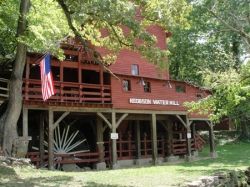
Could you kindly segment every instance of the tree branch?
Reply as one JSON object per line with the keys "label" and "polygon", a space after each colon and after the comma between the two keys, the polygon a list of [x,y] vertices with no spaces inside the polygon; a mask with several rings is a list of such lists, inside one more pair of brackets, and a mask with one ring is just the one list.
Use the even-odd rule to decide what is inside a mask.
{"label": "tree branch", "polygon": [[247,39],[246,40],[248,41],[248,44],[250,44],[250,35],[249,35],[241,28],[242,29],[238,29],[234,27],[224,20],[213,11],[207,8],[206,8],[208,12],[209,12],[217,19],[225,26],[230,29],[230,30],[235,32],[239,34],[243,37]]}
{"label": "tree branch", "polygon": [[77,29],[73,24],[72,17],[71,18],[71,13],[68,8],[64,1],[65,0],[57,0],[58,3],[61,7],[66,17],[68,24],[68,25],[73,32],[74,34],[80,41],[84,47],[85,50],[88,50],[89,48],[89,47],[85,39],[83,39],[82,35],[80,33]]}
{"label": "tree branch", "polygon": [[[65,15],[69,26],[70,28],[73,32],[75,36],[79,39],[81,43],[84,47],[85,51],[94,52],[92,53],[96,55],[93,55],[94,61],[96,61],[100,62],[99,64],[107,71],[111,74],[116,78],[119,79],[116,75],[114,75],[110,69],[103,64],[103,59],[100,53],[97,51],[90,48],[87,42],[82,36],[75,26],[73,25],[72,16],[71,18],[71,13],[68,8],[64,1],[65,0],[56,0],[61,7],[64,12]],[[100,58],[101,60],[101,61],[99,60]]]}
{"label": "tree branch", "polygon": [[120,38],[115,29],[114,26],[109,23],[106,23],[109,25],[113,32],[115,36],[120,44],[121,48],[123,44],[124,45],[128,47],[133,47],[134,49],[135,45],[126,43]]}

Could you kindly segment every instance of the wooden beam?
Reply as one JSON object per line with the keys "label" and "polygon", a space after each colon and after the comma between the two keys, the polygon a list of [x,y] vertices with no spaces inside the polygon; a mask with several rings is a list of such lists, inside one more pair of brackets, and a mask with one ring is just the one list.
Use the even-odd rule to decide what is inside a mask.
{"label": "wooden beam", "polygon": [[176,114],[176,116],[187,129],[188,124],[186,123],[185,122],[180,116],[181,115]]}
{"label": "wooden beam", "polygon": [[167,133],[168,129],[167,124],[160,120],[158,120],[158,121],[166,131]]}
{"label": "wooden beam", "polygon": [[158,154],[157,145],[157,134],[156,119],[156,114],[154,113],[150,114],[152,115],[151,124],[151,131],[152,147],[152,156],[153,164],[156,165],[157,163],[157,152]]}
{"label": "wooden beam", "polygon": [[48,136],[48,166],[49,170],[50,170],[54,169],[54,165],[53,161],[54,159],[54,154],[53,149],[54,151],[54,133],[53,122],[54,114],[53,110],[49,110],[49,120],[47,121],[49,121],[48,125],[49,127],[48,131],[49,129]]}
{"label": "wooden beam", "polygon": [[45,118],[44,114],[45,114],[43,110],[40,114],[39,119],[40,117],[39,124],[39,143],[40,159],[40,167],[44,167],[44,152],[45,154],[44,145],[44,122]]}
{"label": "wooden beam", "polygon": [[97,112],[97,114],[100,118],[104,120],[107,125],[108,125],[110,129],[112,129],[112,125],[108,120],[101,112]]}
{"label": "wooden beam", "polygon": [[140,121],[136,120],[138,121],[134,121],[137,123],[135,125],[136,129],[135,127],[136,133],[136,155],[137,153],[136,158],[139,159],[141,158],[141,140],[140,125]]}
{"label": "wooden beam", "polygon": [[53,125],[54,130],[59,124],[70,112],[64,112],[57,120]]}
{"label": "wooden beam", "polygon": [[187,153],[190,158],[191,156],[191,137],[188,137],[188,134],[192,135],[191,134],[191,130],[189,124],[187,127],[187,132],[186,136],[187,140]]}
{"label": "wooden beam", "polygon": [[205,121],[208,125],[210,128],[212,125],[212,123],[210,121],[206,120]]}
{"label": "wooden beam", "polygon": [[23,132],[23,137],[28,137],[28,109],[23,107],[23,130],[22,128]]}
{"label": "wooden beam", "polygon": [[[117,166],[117,145],[116,141],[117,143],[116,139],[112,139],[112,167],[114,170]],[[112,112],[112,126],[111,124],[112,129],[112,133],[116,133],[116,114],[113,110]]]}
{"label": "wooden beam", "polygon": [[173,138],[173,122],[171,121],[167,121],[167,127],[168,131],[167,129],[168,135],[168,136],[167,140],[168,138],[167,142],[168,140],[168,145],[170,145],[169,148],[168,152],[168,156],[173,156],[172,142]]}
{"label": "wooden beam", "polygon": [[116,124],[116,128],[118,128],[120,124],[128,115],[128,113],[126,113],[122,115]]}
{"label": "wooden beam", "polygon": [[106,124],[104,125],[102,131],[103,129],[103,134],[104,132],[108,127],[108,125]]}
{"label": "wooden beam", "polygon": [[103,123],[101,119],[99,118],[97,118],[96,125],[97,142],[97,146],[99,154],[99,162],[104,162],[104,149],[103,134]]}

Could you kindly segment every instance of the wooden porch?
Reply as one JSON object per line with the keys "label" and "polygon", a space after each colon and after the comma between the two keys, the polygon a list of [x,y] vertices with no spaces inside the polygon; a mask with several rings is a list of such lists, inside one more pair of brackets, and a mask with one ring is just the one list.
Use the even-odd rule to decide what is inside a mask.
{"label": "wooden porch", "polygon": [[[60,103],[64,103],[62,102],[69,103],[103,103],[101,104],[107,103],[111,103],[111,86],[109,85],[97,84],[77,83],[73,82],[68,82],[54,81],[54,85],[56,90],[56,94],[49,99],[49,102]],[[23,94],[24,100],[25,102],[32,101],[38,101],[36,102],[42,101],[41,81],[40,80],[32,79],[24,79]]]}
{"label": "wooden porch", "polygon": [[[96,152],[75,153],[60,154],[56,153],[54,155],[54,165],[71,164],[89,164],[93,165],[99,163],[101,154],[100,150],[94,151]],[[157,138],[157,145],[158,157],[163,158],[167,157],[170,154],[176,156],[183,155],[187,155],[187,140],[174,140],[169,144],[163,136]],[[117,160],[134,160],[138,159],[138,152],[136,149],[136,141],[132,140],[131,136],[128,136],[128,139],[121,139],[117,140]],[[140,142],[141,147],[139,155],[141,159],[150,158],[152,157],[152,141],[145,133]],[[27,158],[30,158],[32,163],[38,168],[48,166],[48,154],[43,155],[41,160],[41,152],[27,152]],[[108,167],[112,167],[112,141],[110,140],[104,142],[104,160]],[[198,134],[195,137],[191,139],[191,143],[192,151],[200,150],[204,146],[205,142]]]}

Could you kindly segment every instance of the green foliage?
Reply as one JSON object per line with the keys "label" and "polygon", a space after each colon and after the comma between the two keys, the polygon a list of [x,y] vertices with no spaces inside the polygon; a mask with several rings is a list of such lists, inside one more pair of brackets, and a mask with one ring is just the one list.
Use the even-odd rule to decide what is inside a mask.
{"label": "green foliage", "polygon": [[0,1],[0,64],[6,62],[13,61],[14,57],[14,53],[16,44],[16,37],[15,39],[17,23],[16,21],[18,18],[19,4],[17,0],[12,0],[6,1],[8,0],[4,1]]}
{"label": "green foliage", "polygon": [[236,43],[241,41],[234,33],[226,31],[219,23],[218,20],[211,15],[204,6],[204,3],[193,3],[193,8],[191,13],[188,18],[189,18],[191,26],[187,29],[177,28],[174,31],[169,43],[170,57],[169,56],[170,64],[170,71],[173,78],[179,80],[183,80],[194,83],[200,85],[204,85],[203,75],[205,70],[209,70],[215,72],[225,71],[231,67],[238,67],[238,61],[239,51],[234,52],[234,48]]}
{"label": "green foliage", "polygon": [[[228,117],[241,126],[241,132],[244,133],[248,131],[247,128],[250,114],[249,81],[249,63],[243,63],[243,57],[249,55],[250,41],[249,2],[234,0],[229,1],[225,0],[213,0],[195,1],[190,1],[193,7],[192,11],[189,16],[190,26],[188,29],[176,28],[171,39],[169,44],[170,56],[170,72],[173,79],[183,80],[209,88],[211,91],[212,95],[197,102],[185,103],[188,107],[192,108],[191,111],[199,111],[209,115],[211,119],[218,122],[222,117]],[[250,137],[249,132],[247,136]]]}
{"label": "green foliage", "polygon": [[249,87],[250,63],[242,66],[239,72],[232,68],[225,72],[219,72],[215,73],[210,71],[205,75],[205,79],[207,83],[211,86],[212,95],[197,102],[187,103],[186,105],[191,108],[191,111],[195,111],[199,110],[210,114],[211,119],[217,122],[222,118],[226,116],[239,121],[245,121],[250,119],[250,108],[249,106],[250,102]]}
{"label": "green foliage", "polygon": [[[149,24],[158,24],[169,30],[177,26],[185,27],[189,24],[186,18],[190,11],[190,6],[184,0],[156,1],[145,1],[140,0],[136,1],[118,0],[101,0],[81,1],[65,0],[64,2],[68,9],[72,20],[72,24],[77,30],[85,41],[90,41],[93,45],[107,48],[111,52],[108,57],[112,61],[114,60],[113,55],[115,56],[122,48],[126,48],[140,52],[153,63],[166,68],[166,62],[167,52],[159,49],[155,47],[156,38],[146,31]],[[49,52],[57,56],[62,59],[63,55],[59,48],[59,43],[69,35],[73,36],[73,32],[69,28],[67,20],[63,11],[57,1],[49,0],[42,1],[40,0],[31,0],[31,6],[28,18],[28,28],[24,37],[17,39],[27,45],[30,52],[37,52],[42,53]],[[6,61],[6,57],[14,57],[17,40],[15,36],[16,32],[19,3],[17,0],[1,1],[0,12],[0,61]],[[141,40],[140,45],[135,45],[135,40]],[[142,20],[138,18],[139,12],[139,8],[141,13]],[[124,28],[129,29],[125,34]],[[104,30],[109,34],[103,35]]]}
{"label": "green foliage", "polygon": [[[91,43],[97,46],[104,47],[110,52],[109,55],[115,55],[122,49],[126,48],[131,50],[138,51],[151,62],[162,67],[166,67],[167,52],[155,47],[156,38],[147,31],[148,26],[154,24],[160,25],[167,30],[172,29],[178,25],[182,27],[189,25],[186,16],[190,11],[190,6],[183,0],[182,1],[172,0],[167,2],[162,0],[160,1],[145,1],[140,0],[136,1],[118,0],[113,1],[107,0],[94,0],[92,1],[86,1],[82,3],[74,1],[59,1],[65,3],[69,10],[74,27],[81,33],[82,38],[86,41],[91,41]],[[103,30],[108,34],[102,34]],[[135,41],[140,41],[138,45]]]}

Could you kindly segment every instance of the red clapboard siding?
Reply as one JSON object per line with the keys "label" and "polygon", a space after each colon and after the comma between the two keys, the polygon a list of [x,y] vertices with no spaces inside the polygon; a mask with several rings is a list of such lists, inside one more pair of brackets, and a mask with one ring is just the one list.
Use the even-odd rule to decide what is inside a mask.
{"label": "red clapboard siding", "polygon": [[[139,68],[140,76],[145,77],[158,78],[165,79],[169,79],[169,72],[166,70],[160,70],[152,63],[150,63],[138,53],[131,51],[127,49],[122,49],[124,50],[121,50],[117,57],[117,59],[115,63],[110,66],[110,68],[113,73],[127,75],[131,75],[131,65],[134,64],[138,64]],[[156,25],[153,25],[148,27],[148,32],[154,35],[157,39],[156,46],[164,50],[166,49],[166,33],[160,26]],[[109,51],[103,48],[95,48],[103,55],[107,54],[110,52]],[[125,27],[123,28],[125,33],[130,31],[128,31]],[[167,58],[166,60],[165,64],[166,62],[167,64]]]}
{"label": "red clapboard siding", "polygon": [[[186,111],[185,107],[183,107],[183,103],[187,101],[196,101],[197,99],[196,95],[199,93],[204,92],[204,95],[208,95],[205,92],[191,85],[174,81],[160,80],[152,79],[148,79],[144,78],[144,81],[149,81],[151,84],[151,93],[145,93],[143,87],[140,83],[140,77],[133,77],[123,76],[119,75],[120,80],[112,78],[111,82],[112,88],[112,102],[114,108],[125,109],[133,109],[152,110],[175,111]],[[129,98],[150,99],[155,99],[166,100],[177,101],[181,105],[176,106],[166,105],[157,105],[133,104],[129,103]],[[128,79],[131,81],[131,91],[125,92],[122,88],[122,84],[121,80]],[[186,88],[186,93],[177,93],[175,89],[175,84],[184,84]]]}

